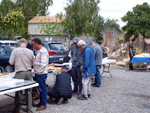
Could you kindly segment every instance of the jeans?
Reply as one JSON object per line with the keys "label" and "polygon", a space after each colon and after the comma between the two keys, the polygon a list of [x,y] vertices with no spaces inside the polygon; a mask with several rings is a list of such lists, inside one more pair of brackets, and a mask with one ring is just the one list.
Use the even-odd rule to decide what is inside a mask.
{"label": "jeans", "polygon": [[37,87],[40,93],[40,105],[42,105],[46,107],[47,101],[47,88],[46,84],[47,74],[37,75],[35,73],[36,82],[39,83],[39,86]]}
{"label": "jeans", "polygon": [[100,71],[101,65],[96,65],[96,70],[95,79],[95,83],[94,84],[99,87],[101,86],[101,76]]}
{"label": "jeans", "polygon": [[132,63],[130,63],[133,57],[130,55],[130,59],[129,66],[129,70],[133,70],[133,66]]}

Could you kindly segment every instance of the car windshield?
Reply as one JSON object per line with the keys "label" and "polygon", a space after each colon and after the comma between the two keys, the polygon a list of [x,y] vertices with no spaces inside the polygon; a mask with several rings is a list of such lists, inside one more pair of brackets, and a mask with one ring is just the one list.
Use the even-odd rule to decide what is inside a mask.
{"label": "car windshield", "polygon": [[50,43],[49,45],[50,49],[55,50],[65,50],[64,46],[60,43]]}

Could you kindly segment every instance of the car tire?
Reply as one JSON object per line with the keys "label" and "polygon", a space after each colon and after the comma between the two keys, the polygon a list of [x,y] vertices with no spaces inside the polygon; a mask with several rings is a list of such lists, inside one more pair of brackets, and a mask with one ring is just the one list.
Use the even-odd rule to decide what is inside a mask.
{"label": "car tire", "polygon": [[13,72],[14,70],[13,66],[12,66],[8,64],[6,65],[5,66],[5,72]]}
{"label": "car tire", "polygon": [[4,71],[4,69],[1,65],[0,67],[0,73],[3,73]]}

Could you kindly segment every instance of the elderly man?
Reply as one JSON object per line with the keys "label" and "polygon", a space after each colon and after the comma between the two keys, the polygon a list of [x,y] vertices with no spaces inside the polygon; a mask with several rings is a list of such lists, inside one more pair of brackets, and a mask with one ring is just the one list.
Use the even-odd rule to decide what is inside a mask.
{"label": "elderly man", "polygon": [[79,38],[77,37],[76,36],[73,40],[73,44],[74,44],[71,49],[71,53],[72,63],[72,69],[71,73],[74,84],[74,88],[73,93],[77,93],[78,95],[81,94],[82,90],[82,81],[81,83],[82,79],[81,70],[80,69],[81,65],[81,61],[83,53],[78,47],[77,45]]}
{"label": "elderly man", "polygon": [[[19,45],[20,47],[13,50],[11,54],[9,62],[10,64],[15,66],[15,71],[16,73],[14,78],[18,79],[31,80],[32,80],[32,74],[31,70],[33,65],[34,57],[33,52],[30,50],[26,48],[27,44],[27,41],[23,38],[19,40]],[[13,113],[20,113],[21,104],[20,106],[19,101],[21,98],[21,92],[19,91],[20,92],[16,92],[15,95],[16,96],[15,99],[15,107],[13,111]],[[30,89],[26,92],[28,92],[28,98],[27,109],[27,113],[31,113],[32,99],[31,93],[32,89]]]}
{"label": "elderly man", "polygon": [[34,105],[34,107],[39,107],[35,110],[38,111],[44,110],[46,109],[47,101],[47,88],[46,83],[47,75],[48,71],[47,73],[47,68],[49,61],[49,57],[48,52],[45,47],[42,46],[42,43],[40,39],[36,38],[34,40],[33,38],[32,44],[35,50],[38,50],[38,52],[35,59],[34,63],[34,67],[36,82],[40,83],[39,84],[38,89],[40,93],[40,100],[39,104]]}
{"label": "elderly man", "polygon": [[94,51],[91,46],[87,45],[86,45],[85,41],[81,40],[78,42],[78,46],[83,52],[83,62],[82,77],[83,75],[82,82],[83,87],[82,92],[82,96],[78,97],[79,100],[87,100],[88,98],[89,96],[90,98],[91,92],[91,76],[95,74],[96,73],[95,62],[94,55]]}
{"label": "elderly man", "polygon": [[94,84],[91,85],[94,87],[100,87],[101,85],[101,77],[100,70],[102,63],[102,49],[99,44],[97,44],[92,41],[92,42],[89,43],[89,45],[93,48],[95,56],[95,60],[96,68],[95,80]]}

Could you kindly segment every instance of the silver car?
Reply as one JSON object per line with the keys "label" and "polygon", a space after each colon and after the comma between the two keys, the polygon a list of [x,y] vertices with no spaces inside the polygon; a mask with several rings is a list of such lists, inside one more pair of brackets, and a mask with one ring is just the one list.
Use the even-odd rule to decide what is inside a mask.
{"label": "silver car", "polygon": [[62,44],[63,43],[51,42],[43,41],[42,44],[48,51],[49,55],[49,62],[52,63],[64,63],[64,58],[69,51],[66,51],[66,50]]}

